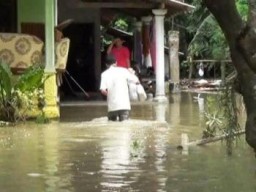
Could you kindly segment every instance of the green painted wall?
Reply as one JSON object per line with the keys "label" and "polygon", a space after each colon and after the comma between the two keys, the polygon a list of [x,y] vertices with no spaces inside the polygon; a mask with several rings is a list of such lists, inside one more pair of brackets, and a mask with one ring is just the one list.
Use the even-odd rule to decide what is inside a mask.
{"label": "green painted wall", "polygon": [[18,29],[20,32],[20,23],[25,22],[44,23],[45,19],[45,0],[19,0],[17,1],[18,19]]}

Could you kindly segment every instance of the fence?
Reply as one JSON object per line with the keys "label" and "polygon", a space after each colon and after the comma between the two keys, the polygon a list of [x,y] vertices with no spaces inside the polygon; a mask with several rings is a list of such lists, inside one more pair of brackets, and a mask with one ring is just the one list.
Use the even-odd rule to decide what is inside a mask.
{"label": "fence", "polygon": [[221,78],[224,82],[227,73],[228,73],[227,69],[227,65],[232,63],[232,61],[230,60],[194,60],[190,61],[186,61],[182,63],[189,65],[188,66],[188,79],[196,78],[198,77],[198,73],[197,72],[199,68],[199,65],[203,66],[204,74],[203,78],[213,78],[211,79]]}

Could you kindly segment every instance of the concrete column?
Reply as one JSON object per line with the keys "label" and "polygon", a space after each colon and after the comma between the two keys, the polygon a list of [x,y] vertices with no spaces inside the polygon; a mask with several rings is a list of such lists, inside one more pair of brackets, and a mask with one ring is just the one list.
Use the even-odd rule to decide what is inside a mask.
{"label": "concrete column", "polygon": [[45,0],[45,11],[46,9],[45,18],[45,72],[55,73],[55,57],[54,48],[55,42],[54,35],[55,17],[55,2],[51,0]]}
{"label": "concrete column", "polygon": [[55,5],[55,20],[54,23],[55,21],[55,26],[59,25],[58,24],[58,0],[54,0],[55,4],[54,7]]}
{"label": "concrete column", "polygon": [[135,21],[134,24],[134,32],[133,30],[134,39],[133,56],[133,60],[137,62],[141,67],[142,63],[142,47],[141,36],[142,26],[142,22],[140,21]]}
{"label": "concrete column", "polygon": [[54,36],[55,16],[55,1],[51,0],[45,0],[45,11],[46,9],[45,18],[45,73],[47,76],[50,75],[50,78],[47,79],[44,85],[45,99],[46,105],[44,108],[45,115],[50,118],[55,118],[59,117],[59,109],[57,105],[57,88],[55,70],[55,40]]}
{"label": "concrete column", "polygon": [[152,20],[152,17],[150,16],[145,16],[147,17],[142,17],[142,19],[141,19],[143,23],[143,52],[144,58],[143,62],[144,66],[148,67],[152,67],[152,62],[150,50],[150,24]]}
{"label": "concrete column", "polygon": [[170,66],[169,64],[170,76],[170,82],[172,86],[171,91],[171,92],[175,93],[180,92],[180,75],[179,50],[179,31],[169,31],[168,34],[169,53],[169,60]]}
{"label": "concrete column", "polygon": [[156,77],[156,92],[155,96],[154,101],[160,102],[164,102],[168,100],[167,99],[165,95],[165,81],[164,74],[165,76],[164,68],[165,70],[164,51],[164,17],[167,12],[167,10],[165,9],[155,9],[154,8],[153,13],[155,16],[155,22],[156,42],[156,67],[155,71]]}

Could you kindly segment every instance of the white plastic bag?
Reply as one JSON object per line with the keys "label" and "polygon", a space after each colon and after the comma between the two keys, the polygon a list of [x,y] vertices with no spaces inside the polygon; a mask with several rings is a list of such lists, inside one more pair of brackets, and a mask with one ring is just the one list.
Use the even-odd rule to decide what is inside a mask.
{"label": "white plastic bag", "polygon": [[136,85],[137,89],[137,94],[140,102],[141,101],[145,101],[147,98],[146,92],[145,91],[142,85],[140,84],[138,84]]}
{"label": "white plastic bag", "polygon": [[137,92],[137,85],[134,83],[128,83],[129,91],[129,96],[131,101],[138,101],[139,100]]}

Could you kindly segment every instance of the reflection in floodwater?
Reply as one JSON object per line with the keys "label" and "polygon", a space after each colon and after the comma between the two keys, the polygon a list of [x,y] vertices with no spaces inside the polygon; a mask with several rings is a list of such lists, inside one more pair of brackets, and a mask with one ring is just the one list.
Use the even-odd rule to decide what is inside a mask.
{"label": "reflection in floodwater", "polygon": [[[131,140],[131,132],[129,131],[123,131],[125,132],[120,132],[118,135],[118,139],[113,135],[112,147],[108,147],[107,149],[103,151],[102,166],[101,165],[102,175],[102,180],[101,184],[103,188],[111,189],[128,187],[129,183],[125,182],[125,176],[128,172],[129,174],[129,169],[125,169],[123,168],[131,164],[130,159],[130,153],[129,155]],[[104,149],[104,146],[109,145],[103,141],[102,146]]]}
{"label": "reflection in floodwater", "polygon": [[166,117],[168,117],[167,111],[168,107],[169,106],[165,103],[156,103],[155,105],[154,103],[155,118],[155,120],[161,122],[165,122],[167,121]]}
{"label": "reflection in floodwater", "polygon": [[200,115],[204,114],[204,97],[203,99],[202,94],[199,93],[197,97],[197,99],[199,110]]}
{"label": "reflection in floodwater", "polygon": [[170,114],[170,118],[169,123],[170,121],[173,126],[174,124],[174,126],[179,124],[180,122],[180,111],[181,99],[181,95],[180,93],[176,93],[176,94],[171,95],[171,99],[169,107]]}
{"label": "reflection in floodwater", "polygon": [[197,99],[196,100],[198,104],[199,114],[199,126],[201,127],[205,126],[203,125],[204,121],[205,107],[205,100],[202,95],[201,93],[198,93]]}
{"label": "reflection in floodwater", "polygon": [[[200,122],[200,116],[205,106],[194,99],[198,94],[189,93],[173,94],[168,104],[151,103],[139,104],[133,104],[131,116],[131,120],[123,122],[108,122],[105,113],[106,106],[101,104],[70,107],[63,107],[61,114],[65,116],[70,115],[69,122],[53,122],[48,125],[37,125],[32,122],[12,128],[0,128],[0,187],[2,192],[25,192],[29,191],[42,192],[46,191],[53,192],[108,192],[112,191],[137,192],[156,192],[160,191],[171,192],[181,192],[196,191],[211,192],[216,191],[220,192],[241,191],[249,192],[256,190],[255,175],[255,161],[253,152],[245,142],[243,137],[238,141],[232,156],[227,156],[224,142],[218,142],[210,144],[205,147],[190,146],[188,155],[184,156],[176,148],[180,143],[182,133],[186,133],[192,141],[201,137],[202,129]],[[78,116],[84,120],[77,122],[71,122],[72,118],[77,120]],[[204,94],[199,97],[204,98]]]}

